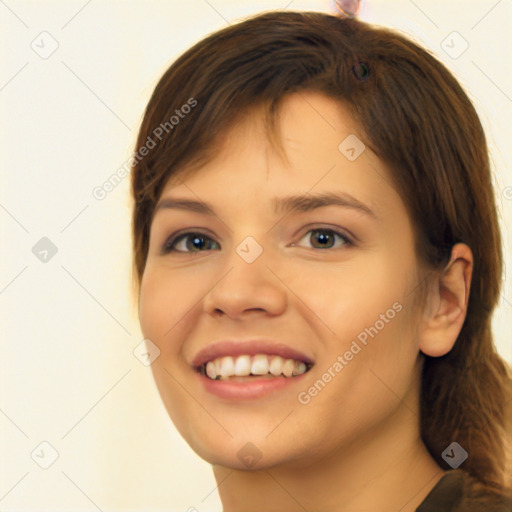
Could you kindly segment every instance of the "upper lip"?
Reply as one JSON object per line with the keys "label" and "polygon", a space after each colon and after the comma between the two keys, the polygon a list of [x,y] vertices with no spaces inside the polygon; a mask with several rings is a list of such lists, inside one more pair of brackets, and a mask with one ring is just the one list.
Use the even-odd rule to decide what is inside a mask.
{"label": "upper lip", "polygon": [[312,358],[297,350],[281,342],[266,340],[256,340],[228,340],[215,342],[201,349],[195,356],[192,362],[193,367],[198,368],[210,361],[223,356],[254,355],[259,354],[278,355],[285,359],[293,359],[301,361],[311,366],[314,362]]}

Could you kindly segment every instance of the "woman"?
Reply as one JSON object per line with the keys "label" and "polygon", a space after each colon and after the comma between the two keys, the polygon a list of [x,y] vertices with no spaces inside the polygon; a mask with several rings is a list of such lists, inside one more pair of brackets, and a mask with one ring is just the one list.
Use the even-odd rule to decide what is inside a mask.
{"label": "woman", "polygon": [[225,512],[294,510],[510,511],[512,507],[507,470],[509,443],[505,414],[511,375],[492,344],[491,317],[500,293],[502,270],[501,242],[484,134],[474,108],[453,76],[431,55],[401,35],[357,21],[319,13],[268,12],[216,32],[189,49],[167,71],[154,89],[140,129],[132,172],[134,269],[142,333],[161,353],[151,366],[163,403],[181,435],[199,455],[212,465]]}

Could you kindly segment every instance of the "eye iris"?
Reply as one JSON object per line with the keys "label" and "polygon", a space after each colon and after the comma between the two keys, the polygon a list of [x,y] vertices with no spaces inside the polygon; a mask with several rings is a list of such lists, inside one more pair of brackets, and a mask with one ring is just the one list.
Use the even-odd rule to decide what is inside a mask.
{"label": "eye iris", "polygon": [[323,231],[316,231],[317,235],[312,235],[313,239],[316,238],[323,241],[320,243],[322,247],[325,247],[325,242],[329,243],[328,242],[328,238],[333,238],[331,234],[327,232]]}
{"label": "eye iris", "polygon": [[[187,243],[187,249],[201,249],[205,245],[205,237],[197,235],[193,237],[188,236],[188,240],[191,241],[191,245]],[[197,244],[199,245],[194,245]]]}

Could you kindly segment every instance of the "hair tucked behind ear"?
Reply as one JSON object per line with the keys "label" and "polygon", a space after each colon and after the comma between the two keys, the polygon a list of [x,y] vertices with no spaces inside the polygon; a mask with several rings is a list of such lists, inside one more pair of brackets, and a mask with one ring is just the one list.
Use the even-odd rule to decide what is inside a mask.
{"label": "hair tucked behind ear", "polygon": [[157,127],[173,116],[175,108],[195,97],[198,106],[174,129],[167,132],[145,158],[135,161],[132,169],[134,268],[138,285],[142,276],[147,256],[152,213],[164,185],[180,166],[211,155],[223,133],[250,106],[263,103],[268,107],[269,136],[276,135],[273,127],[280,100],[288,94],[305,90],[321,92],[339,101],[359,123],[367,145],[388,165],[415,227],[417,256],[428,269],[443,269],[456,242],[466,243],[473,252],[474,268],[466,320],[453,350],[441,358],[425,357],[421,390],[421,433],[424,443],[440,466],[450,469],[440,455],[455,440],[470,454],[461,467],[479,480],[487,491],[504,490],[506,463],[505,409],[510,376],[492,341],[491,318],[500,296],[503,266],[501,240],[485,136],[474,107],[452,74],[428,52],[398,33],[351,19],[343,19],[323,13],[267,12],[209,35],[186,52],[165,72],[149,101],[136,146],[141,148]]}

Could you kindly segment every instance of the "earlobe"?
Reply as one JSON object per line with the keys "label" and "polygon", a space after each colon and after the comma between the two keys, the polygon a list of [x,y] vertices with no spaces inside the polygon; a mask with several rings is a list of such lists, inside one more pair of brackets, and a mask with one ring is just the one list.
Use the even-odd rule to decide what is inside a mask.
{"label": "earlobe", "polygon": [[423,320],[418,332],[419,340],[419,349],[426,355],[433,357],[439,357],[448,353],[453,347],[461,330],[466,317],[473,266],[473,256],[470,248],[466,244],[459,243],[453,246],[450,261],[438,279],[437,283],[432,289],[428,298],[428,302],[431,306]]}

